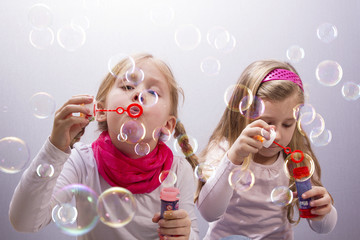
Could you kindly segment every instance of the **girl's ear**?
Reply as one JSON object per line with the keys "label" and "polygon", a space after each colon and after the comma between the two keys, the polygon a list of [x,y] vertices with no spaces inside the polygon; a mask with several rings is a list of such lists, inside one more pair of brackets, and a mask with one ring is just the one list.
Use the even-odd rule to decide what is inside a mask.
{"label": "girl's ear", "polygon": [[174,130],[176,125],[176,118],[174,116],[170,116],[166,123],[164,127],[168,129],[171,134]]}
{"label": "girl's ear", "polygon": [[95,117],[96,121],[101,122],[103,122],[107,120],[107,116],[106,111],[97,111],[99,110],[103,110],[104,108],[104,104],[100,102],[97,102],[96,105],[96,112]]}

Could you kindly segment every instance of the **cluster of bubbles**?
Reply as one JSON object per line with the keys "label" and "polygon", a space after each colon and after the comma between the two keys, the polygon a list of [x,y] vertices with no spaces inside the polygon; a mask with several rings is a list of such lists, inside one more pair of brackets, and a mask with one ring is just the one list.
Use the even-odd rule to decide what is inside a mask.
{"label": "cluster of bubbles", "polygon": [[30,8],[28,12],[28,20],[32,28],[29,34],[29,40],[31,45],[37,49],[43,50],[48,48],[53,45],[55,39],[55,35],[58,43],[62,48],[66,50],[71,52],[76,50],[83,46],[86,40],[86,31],[89,27],[89,19],[85,16],[77,16],[71,19],[71,21],[58,29],[56,33],[54,33],[53,26],[54,15],[52,9],[48,5],[41,3],[37,3]]}
{"label": "cluster of bubbles", "polygon": [[56,192],[54,196],[56,203],[52,210],[52,219],[55,223],[65,234],[73,236],[79,236],[87,233],[95,227],[99,219],[103,223],[113,228],[120,228],[131,222],[136,213],[137,207],[135,199],[132,193],[125,188],[117,187],[112,187],[102,192],[99,197],[90,187],[80,184],[72,184],[64,187]]}

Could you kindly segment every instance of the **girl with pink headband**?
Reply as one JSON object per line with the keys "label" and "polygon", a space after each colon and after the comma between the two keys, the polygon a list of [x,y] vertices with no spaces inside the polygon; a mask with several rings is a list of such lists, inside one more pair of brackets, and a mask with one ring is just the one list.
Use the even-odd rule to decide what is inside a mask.
{"label": "girl with pink headband", "polygon": [[[310,199],[311,213],[313,217],[307,219],[310,227],[314,231],[320,233],[330,233],[334,228],[337,221],[337,212],[333,205],[333,199],[321,182],[321,169],[307,136],[297,128],[297,120],[293,114],[293,109],[300,104],[304,104],[304,91],[302,82],[295,69],[288,63],[273,60],[255,61],[249,65],[241,75],[221,119],[210,138],[209,142],[200,157],[200,161],[215,167],[215,174],[205,182],[200,182],[196,196],[197,206],[202,216],[210,223],[204,240],[233,239],[294,239],[292,225],[299,222],[300,218],[294,219],[294,210],[298,211],[297,196],[294,180],[286,175],[284,169],[284,163],[288,153],[278,145],[289,147],[294,150],[299,150],[308,155],[314,160],[315,171],[311,177],[312,189],[304,193],[301,197],[305,199]],[[255,181],[245,191],[236,191],[229,185],[234,169],[240,169],[244,172],[251,170]],[[256,98],[262,99],[265,107],[264,112],[256,118],[250,118],[249,114],[243,113],[240,103],[247,95],[252,95],[254,104]],[[294,193],[294,199],[287,205],[281,206],[274,204],[271,200],[271,191],[279,186],[288,186]],[[255,109],[255,106],[250,106],[249,109]],[[266,140],[267,145],[261,141]]]}

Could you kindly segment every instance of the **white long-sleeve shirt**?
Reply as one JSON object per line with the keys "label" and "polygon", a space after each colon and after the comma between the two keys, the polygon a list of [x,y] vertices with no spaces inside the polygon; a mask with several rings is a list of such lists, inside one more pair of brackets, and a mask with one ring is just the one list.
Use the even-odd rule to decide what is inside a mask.
{"label": "white long-sleeve shirt", "polygon": [[[66,153],[58,149],[47,140],[38,154],[33,160],[27,170],[25,170],[18,185],[15,190],[10,206],[9,214],[11,223],[16,230],[24,232],[36,232],[51,222],[51,211],[57,203],[53,196],[58,190],[70,184],[78,183],[83,184],[89,187],[99,195],[104,191],[111,187],[98,173],[96,162],[91,146],[80,143],[76,143],[70,155],[70,150]],[[122,228],[112,228],[99,221],[94,229],[88,233],[77,238],[84,240],[113,239],[159,239],[157,230],[159,225],[152,222],[152,218],[156,212],[160,212],[160,186],[152,192],[144,194],[134,194],[137,206],[137,211],[132,221]],[[190,239],[198,239],[198,231],[193,200],[194,193],[196,185],[191,166],[184,158],[175,155],[171,169],[177,176],[177,181],[175,185],[180,191],[179,209],[183,209],[187,211],[192,222]],[[54,175],[49,178],[40,178],[36,172],[37,165],[46,163],[51,164],[54,168]]]}
{"label": "white long-sleeve shirt", "polygon": [[[232,163],[228,158],[226,153],[229,148],[227,141],[223,141],[216,145],[214,142],[205,158],[206,163],[216,166],[215,175],[210,178],[202,188],[197,204],[199,210],[204,219],[210,222],[208,230],[204,240],[216,240],[231,235],[243,235],[253,239],[283,239],[290,240],[294,238],[291,224],[288,222],[285,208],[274,204],[271,200],[270,196],[273,189],[279,186],[288,186],[289,180],[283,169],[284,161],[282,154],[280,154],[276,162],[270,165],[264,165],[253,162],[250,163],[249,168],[255,175],[255,184],[247,191],[237,192],[230,187],[228,180],[229,174],[235,168],[239,166]],[[314,221],[308,220],[310,226],[315,232],[322,233],[327,233],[333,230],[337,221],[337,214],[336,209],[332,206],[331,212],[324,217],[321,221]]]}

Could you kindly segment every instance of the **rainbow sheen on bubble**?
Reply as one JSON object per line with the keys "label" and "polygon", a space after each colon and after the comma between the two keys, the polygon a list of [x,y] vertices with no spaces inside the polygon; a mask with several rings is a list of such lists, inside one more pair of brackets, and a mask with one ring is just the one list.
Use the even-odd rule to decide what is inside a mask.
{"label": "rainbow sheen on bubble", "polygon": [[34,29],[30,31],[29,36],[29,41],[31,45],[37,49],[42,50],[49,48],[54,42],[55,36],[55,35],[52,29],[48,27],[49,28],[39,29]]}
{"label": "rainbow sheen on bubble", "polygon": [[34,5],[29,9],[28,16],[29,23],[31,24],[34,29],[40,30],[45,29],[51,26],[53,21],[53,14],[49,6],[46,5],[41,3],[39,3]]}
{"label": "rainbow sheen on bubble", "polygon": [[135,153],[139,156],[145,156],[149,154],[150,152],[150,145],[148,143],[142,142],[140,142],[136,144],[134,148]]}
{"label": "rainbow sheen on bubble", "polygon": [[37,166],[36,171],[37,175],[41,178],[49,178],[53,176],[54,174],[54,168],[51,164],[47,163],[42,163]]}
{"label": "rainbow sheen on bubble", "polygon": [[24,169],[30,160],[30,152],[28,147],[26,143],[22,139],[15,137],[5,137],[0,140],[0,171],[10,174],[18,173]]}
{"label": "rainbow sheen on bubble", "polygon": [[242,110],[244,111],[250,107],[253,102],[253,95],[251,90],[245,86],[240,84],[235,84],[237,85],[232,85],[228,87],[225,91],[224,96],[224,101],[228,109],[232,111],[239,112],[239,106],[240,102],[243,98],[247,98],[247,101],[246,99],[247,104],[246,105],[242,104]]}
{"label": "rainbow sheen on bubble", "polygon": [[113,187],[104,191],[99,197],[97,205],[97,211],[101,221],[108,226],[114,228],[118,228],[123,227],[129,223],[130,223],[134,216],[137,210],[137,206],[136,201],[132,193],[128,190],[124,188],[120,187]]}
{"label": "rainbow sheen on bubble", "polygon": [[275,205],[282,206],[286,206],[290,204],[292,202],[293,198],[293,192],[288,188],[290,187],[282,186],[278,186],[273,189],[270,196],[271,200]]}
{"label": "rainbow sheen on bubble", "polygon": [[68,235],[75,236],[79,236],[87,233],[93,229],[96,225],[99,218],[97,214],[96,207],[97,202],[98,198],[97,194],[90,188],[84,185],[80,184],[73,184],[64,187],[55,193],[54,197],[57,203],[53,208],[52,213],[52,218],[58,228],[59,227],[62,231],[62,232]]}
{"label": "rainbow sheen on bubble", "polygon": [[146,130],[144,124],[139,121],[131,119],[122,124],[120,128],[120,132],[118,136],[118,140],[120,137],[120,141],[124,142],[125,141],[129,143],[137,143],[144,139],[146,132]]}
{"label": "rainbow sheen on bubble", "polygon": [[218,75],[220,71],[221,67],[221,63],[220,62],[217,58],[213,57],[207,57],[201,61],[200,67],[201,71],[202,72],[207,75],[210,76]]}
{"label": "rainbow sheen on bubble", "polygon": [[169,141],[171,137],[171,133],[169,129],[165,127],[159,127],[155,128],[152,134],[153,140],[156,141],[161,141],[165,143]]}
{"label": "rainbow sheen on bubble", "polygon": [[149,89],[147,89],[140,92],[139,97],[139,101],[142,106],[146,107],[150,107],[155,105],[158,101],[159,97],[158,98],[158,93],[156,91]]}
{"label": "rainbow sheen on bubble", "polygon": [[228,179],[230,185],[236,192],[240,194],[249,190],[252,188],[255,182],[255,177],[253,173],[250,169],[242,169],[242,167],[235,167],[230,173]]}
{"label": "rainbow sheen on bubble", "polygon": [[200,180],[200,181],[205,182],[215,174],[215,168],[213,165],[205,163],[199,163],[196,167],[194,171],[195,177]]}
{"label": "rainbow sheen on bubble", "polygon": [[315,129],[314,131],[311,131],[309,137],[312,144],[318,147],[326,146],[327,145],[331,142],[332,138],[332,132],[328,129],[325,128],[321,133],[322,134],[318,134],[319,130]]}
{"label": "rainbow sheen on bubble", "polygon": [[336,26],[331,23],[323,23],[317,27],[317,35],[318,39],[325,43],[329,43],[336,39],[338,35],[338,31],[336,27]]}
{"label": "rainbow sheen on bubble", "polygon": [[338,84],[341,80],[343,75],[343,71],[341,66],[340,65],[340,64],[335,61],[330,60],[326,60],[319,63],[316,69],[316,77],[319,82],[320,83],[325,86],[334,86]]}
{"label": "rainbow sheen on bubble", "polygon": [[305,53],[304,49],[297,45],[293,45],[289,47],[286,52],[287,59],[294,63],[297,63],[301,61],[305,57]]}
{"label": "rainbow sheen on bubble", "polygon": [[[304,122],[302,117],[298,120],[297,125],[298,129],[303,135],[307,134],[309,136],[311,132],[314,137],[320,136],[319,135],[324,131],[325,127],[325,121],[322,116],[318,113],[316,113],[315,118],[310,122]],[[301,115],[305,118],[309,118],[306,113],[305,115]]]}
{"label": "rainbow sheen on bubble", "polygon": [[314,120],[316,116],[316,112],[314,107],[310,104],[299,104],[293,108],[293,116],[296,121],[299,121],[301,118],[302,123],[305,124],[309,124]]}
{"label": "rainbow sheen on bubble", "polygon": [[55,99],[49,94],[45,92],[38,92],[31,97],[29,103],[31,112],[36,118],[43,119],[50,117],[55,111],[56,106]]}
{"label": "rainbow sheen on bubble", "polygon": [[162,187],[166,188],[170,187],[174,187],[174,186],[177,181],[177,176],[174,171],[170,170],[165,170],[161,172],[159,176],[159,182],[160,182]]}
{"label": "rainbow sheen on bubble", "polygon": [[346,100],[350,101],[354,101],[357,100],[360,96],[360,85],[353,82],[346,82],[342,87],[341,93],[342,91],[342,95]]}
{"label": "rainbow sheen on bubble", "polygon": [[294,151],[286,157],[284,165],[284,171],[286,175],[289,179],[293,181],[295,180],[293,176],[293,171],[295,168],[307,166],[310,172],[309,176],[305,179],[303,179],[304,181],[310,178],[313,174],[315,170],[315,165],[313,160],[309,154],[296,151]]}
{"label": "rainbow sheen on bubble", "polygon": [[88,17],[86,16],[76,16],[71,19],[71,26],[78,26],[80,27],[85,31],[90,28],[90,21]]}
{"label": "rainbow sheen on bubble", "polygon": [[[174,142],[174,148],[176,152],[180,154],[182,153],[186,156],[184,157],[188,157],[196,153],[198,149],[198,141],[193,137],[189,135],[185,134],[178,136]],[[191,149],[187,146],[190,145],[192,149]]]}
{"label": "rainbow sheen on bubble", "polygon": [[60,28],[57,33],[57,40],[59,45],[64,49],[70,52],[76,51],[77,50],[85,44],[86,38],[86,33],[84,29],[80,26],[73,24],[69,24]]}
{"label": "rainbow sheen on bubble", "polygon": [[195,25],[191,24],[186,24],[178,27],[175,32],[175,42],[178,47],[182,50],[188,51],[193,50],[198,47],[201,41],[201,33],[199,29]]}
{"label": "rainbow sheen on bubble", "polygon": [[246,96],[240,100],[239,109],[241,115],[247,118],[252,119],[256,119],[260,117],[261,117],[265,110],[265,105],[263,101],[260,97],[254,96]]}

